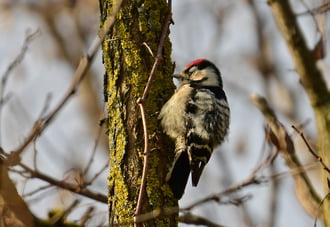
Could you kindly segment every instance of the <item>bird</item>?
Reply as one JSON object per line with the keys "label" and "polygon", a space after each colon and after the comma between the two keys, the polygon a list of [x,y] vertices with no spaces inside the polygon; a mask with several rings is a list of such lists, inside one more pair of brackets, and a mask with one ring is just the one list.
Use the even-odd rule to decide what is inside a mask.
{"label": "bird", "polygon": [[223,89],[223,84],[221,74],[219,70],[214,63],[206,59],[198,59],[187,64],[182,73],[173,75],[179,82],[179,86],[171,97],[162,107],[158,117],[163,132],[169,136],[175,143],[174,160],[172,165],[166,176],[166,181],[169,185],[173,193],[174,197],[178,200],[182,198],[188,181],[189,176],[191,173],[192,186],[197,186],[202,173],[205,166],[208,162],[214,149],[222,143],[229,131],[230,115],[230,111],[226,95]]}

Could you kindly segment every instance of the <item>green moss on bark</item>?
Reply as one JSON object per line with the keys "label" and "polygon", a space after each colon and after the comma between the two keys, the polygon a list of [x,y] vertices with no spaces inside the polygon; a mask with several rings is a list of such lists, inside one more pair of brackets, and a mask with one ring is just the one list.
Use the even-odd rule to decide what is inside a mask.
{"label": "green moss on bark", "polygon": [[[148,50],[142,43],[147,43],[151,50],[156,54],[162,28],[167,11],[167,3],[163,0],[150,1],[138,0],[127,0],[117,16],[114,28],[103,43],[103,60],[106,70],[105,92],[107,97],[108,124],[109,141],[110,171],[108,179],[110,224],[131,225],[133,220],[140,185],[142,169],[143,134],[140,113],[136,101],[141,97],[154,61]],[[155,209],[176,206],[177,202],[173,197],[169,188],[164,181],[169,165],[169,157],[168,153],[174,150],[164,150],[163,147],[169,147],[168,142],[158,131],[157,113],[174,90],[171,76],[173,69],[170,57],[171,47],[168,37],[163,48],[163,60],[159,67],[153,84],[146,102],[146,111],[150,136],[150,148],[154,151],[150,154],[145,201],[142,212],[147,212]],[[112,6],[117,1],[100,0],[101,20],[101,25],[109,14]],[[163,217],[149,223],[157,226],[175,226],[177,222],[177,217]]]}

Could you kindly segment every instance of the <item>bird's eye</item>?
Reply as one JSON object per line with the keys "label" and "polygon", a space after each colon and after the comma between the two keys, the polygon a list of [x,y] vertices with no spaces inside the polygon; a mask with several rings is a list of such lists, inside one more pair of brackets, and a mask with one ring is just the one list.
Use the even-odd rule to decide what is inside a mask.
{"label": "bird's eye", "polygon": [[189,76],[194,73],[197,69],[197,68],[198,67],[194,66],[190,68],[188,72]]}

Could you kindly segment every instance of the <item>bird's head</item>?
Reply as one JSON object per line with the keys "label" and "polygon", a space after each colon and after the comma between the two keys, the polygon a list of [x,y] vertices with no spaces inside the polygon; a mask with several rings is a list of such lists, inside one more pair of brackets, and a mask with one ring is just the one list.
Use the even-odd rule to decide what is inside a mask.
{"label": "bird's head", "polygon": [[218,69],[213,63],[205,59],[197,59],[186,65],[186,66],[183,72],[179,74],[174,75],[174,77],[178,79],[182,84],[190,84],[191,86],[202,87],[208,86],[217,87],[222,87],[222,83],[220,71]]}

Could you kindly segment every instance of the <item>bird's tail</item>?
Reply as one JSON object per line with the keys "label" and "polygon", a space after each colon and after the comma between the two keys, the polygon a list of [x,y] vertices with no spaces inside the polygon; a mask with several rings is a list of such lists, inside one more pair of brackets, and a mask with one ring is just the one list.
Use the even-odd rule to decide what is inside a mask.
{"label": "bird's tail", "polygon": [[172,167],[167,175],[166,179],[176,199],[180,199],[184,192],[189,177],[190,171],[192,174],[192,185],[197,186],[202,172],[210,157],[212,152],[212,149],[210,145],[200,144],[196,143],[200,141],[195,141],[194,143],[190,143],[190,145],[186,146],[186,142],[184,138],[177,138],[176,142],[176,146],[175,157]]}
{"label": "bird's tail", "polygon": [[167,182],[169,185],[176,199],[180,200],[184,192],[188,179],[190,172],[190,167],[188,155],[186,150],[181,150],[176,152],[175,160],[171,169],[167,176]]}
{"label": "bird's tail", "polygon": [[192,185],[196,187],[198,183],[202,172],[209,159],[211,155],[212,149],[209,145],[201,145],[194,143],[195,144],[191,144],[188,148],[188,157],[190,161],[190,165],[192,177]]}

